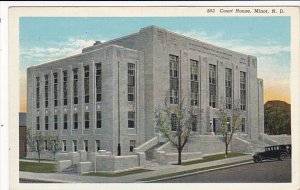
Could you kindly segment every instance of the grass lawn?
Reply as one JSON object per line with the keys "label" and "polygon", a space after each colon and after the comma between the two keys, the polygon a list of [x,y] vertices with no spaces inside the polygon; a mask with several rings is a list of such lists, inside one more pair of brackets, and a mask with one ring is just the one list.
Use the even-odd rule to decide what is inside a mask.
{"label": "grass lawn", "polygon": [[118,177],[122,176],[131,175],[133,174],[145,172],[151,171],[153,170],[141,169],[135,169],[137,170],[123,171],[125,172],[113,173],[108,173],[100,172],[94,173],[90,172],[92,173],[83,174],[83,176],[92,176],[107,177]]}
{"label": "grass lawn", "polygon": [[[224,157],[224,153],[220,154],[212,155],[208,156],[204,156],[203,159],[196,160],[184,162],[182,162],[182,165],[188,165],[201,163],[206,162],[218,160],[225,159]],[[238,157],[238,156],[242,156],[247,155],[242,153],[236,152],[229,152],[227,156],[227,158]]]}
{"label": "grass lawn", "polygon": [[171,177],[175,176],[180,175],[191,173],[207,170],[215,168],[218,168],[227,166],[235,164],[244,163],[244,162],[253,161],[251,160],[247,160],[239,162],[238,162],[226,164],[224,164],[213,166],[201,168],[198,168],[190,170],[179,172],[168,174],[167,174],[156,176],[151,177],[147,178],[139,179],[141,181],[145,181],[156,180],[164,178]]}
{"label": "grass lawn", "polygon": [[20,161],[19,163],[20,171],[30,172],[45,173],[52,173],[56,172],[56,165],[51,163],[40,163],[32,162]]}

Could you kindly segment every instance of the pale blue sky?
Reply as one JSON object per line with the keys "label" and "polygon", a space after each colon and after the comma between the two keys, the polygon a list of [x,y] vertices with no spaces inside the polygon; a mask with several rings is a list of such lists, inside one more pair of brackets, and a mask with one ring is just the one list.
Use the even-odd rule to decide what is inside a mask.
{"label": "pale blue sky", "polygon": [[290,17],[80,17],[22,17],[20,20],[20,69],[23,74],[29,66],[72,55],[80,52],[82,48],[93,44],[95,40],[106,41],[126,35],[137,32],[140,28],[154,25],[201,40],[202,41],[258,57],[258,76],[264,79],[267,88],[272,82],[277,81],[289,86],[290,72]]}

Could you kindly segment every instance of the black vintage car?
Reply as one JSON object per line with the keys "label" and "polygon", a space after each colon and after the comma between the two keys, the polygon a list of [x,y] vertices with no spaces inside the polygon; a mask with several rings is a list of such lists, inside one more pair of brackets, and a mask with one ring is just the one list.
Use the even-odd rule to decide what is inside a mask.
{"label": "black vintage car", "polygon": [[278,145],[265,147],[265,151],[263,152],[259,152],[254,155],[253,154],[253,159],[255,163],[259,163],[263,161],[264,160],[273,159],[284,160],[290,158],[291,158],[291,144],[286,144],[288,145]]}

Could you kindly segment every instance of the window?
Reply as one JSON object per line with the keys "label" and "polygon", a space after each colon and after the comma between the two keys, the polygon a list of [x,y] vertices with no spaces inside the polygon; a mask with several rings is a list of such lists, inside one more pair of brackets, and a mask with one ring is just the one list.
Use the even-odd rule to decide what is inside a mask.
{"label": "window", "polygon": [[178,74],[179,68],[179,57],[174,55],[169,55],[169,63],[170,71],[169,69],[170,79],[170,104],[178,104],[178,100],[179,82],[179,78]]}
{"label": "window", "polygon": [[85,103],[89,103],[89,66],[84,66],[84,87],[85,99]]}
{"label": "window", "polygon": [[130,152],[134,152],[133,151],[135,147],[135,140],[130,140],[130,147],[129,148]]}
{"label": "window", "polygon": [[75,140],[73,140],[73,152],[77,152],[77,141]]}
{"label": "window", "polygon": [[56,115],[54,115],[54,130],[57,130],[58,128],[58,116]]}
{"label": "window", "polygon": [[193,106],[197,106],[198,104],[198,61],[194,60],[190,60],[191,76],[191,105]]}
{"label": "window", "polygon": [[177,131],[177,118],[176,114],[173,114],[172,112],[171,117],[171,130],[173,131]]}
{"label": "window", "polygon": [[198,125],[197,122],[197,115],[192,115],[191,118],[192,131],[197,131],[198,126],[196,125]]}
{"label": "window", "polygon": [[45,130],[48,130],[49,126],[49,120],[48,116],[45,116]]}
{"label": "window", "polygon": [[62,143],[62,151],[65,152],[66,152],[66,140],[63,140]]}
{"label": "window", "polygon": [[131,63],[128,63],[128,101],[134,101],[135,97],[135,64]]}
{"label": "window", "polygon": [[101,128],[102,123],[101,125],[101,119],[102,115],[101,117],[101,111],[97,111],[97,125],[96,123],[97,128]]}
{"label": "window", "polygon": [[129,111],[128,114],[128,128],[134,128],[135,126],[135,112],[131,111]]}
{"label": "window", "polygon": [[39,130],[40,130],[40,117],[38,115],[36,118],[36,129]]}
{"label": "window", "polygon": [[245,118],[242,118],[241,123],[241,132],[245,132],[246,130],[245,131],[246,125]]}
{"label": "window", "polygon": [[96,150],[97,152],[100,151],[100,140],[96,140]]}
{"label": "window", "polygon": [[74,129],[78,129],[78,113],[74,113],[73,117],[75,118],[73,118],[74,122],[74,126],[73,127]]}
{"label": "window", "polygon": [[78,68],[74,68],[76,69],[73,69],[73,102],[74,104],[78,104]]}
{"label": "window", "polygon": [[86,152],[88,152],[88,140],[84,140],[84,147]]}
{"label": "window", "polygon": [[88,129],[89,127],[89,112],[85,112],[85,129]]}
{"label": "window", "polygon": [[48,150],[48,144],[47,140],[44,140],[44,149],[45,151]]}
{"label": "window", "polygon": [[67,129],[68,127],[68,120],[67,122],[68,119],[67,114],[64,114],[64,129]]}
{"label": "window", "polygon": [[217,90],[216,69],[216,65],[209,64],[209,105],[214,108],[216,107],[216,100]]}
{"label": "window", "polygon": [[44,77],[45,81],[45,93],[44,91],[45,97],[45,108],[48,108],[49,104],[49,75],[45,75]]}
{"label": "window", "polygon": [[58,73],[53,73],[54,85],[54,106],[58,106]]}
{"label": "window", "polygon": [[225,71],[225,89],[226,101],[225,99],[226,103],[226,109],[232,109],[232,70],[228,68],[226,68]]}
{"label": "window", "polygon": [[67,89],[68,83],[68,78],[67,71],[63,71],[63,93],[64,105],[67,105],[68,103],[68,87]]}
{"label": "window", "polygon": [[241,110],[246,110],[246,72],[242,72],[241,70],[240,75],[240,94],[241,106]]}
{"label": "window", "polygon": [[102,75],[101,71],[102,73],[101,67],[101,63],[97,63],[95,64],[96,68],[96,101],[99,102],[101,101],[101,93],[102,89],[101,82],[101,73]]}
{"label": "window", "polygon": [[36,108],[39,108],[40,106],[40,78],[38,77],[36,77]]}

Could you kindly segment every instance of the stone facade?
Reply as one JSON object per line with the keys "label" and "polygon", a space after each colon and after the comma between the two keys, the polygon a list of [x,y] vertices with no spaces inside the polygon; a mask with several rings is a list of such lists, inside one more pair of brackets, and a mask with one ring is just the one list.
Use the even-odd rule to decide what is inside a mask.
{"label": "stone facade", "polygon": [[[257,78],[257,57],[243,54],[212,45],[153,26],[143,28],[137,33],[103,43],[96,43],[92,46],[83,49],[81,54],[28,68],[27,73],[28,95],[28,113],[27,126],[35,131],[39,128],[41,132],[54,131],[65,142],[63,152],[73,152],[75,147],[78,151],[86,149],[89,153],[100,149],[109,151],[114,155],[126,155],[135,154],[133,148],[141,145],[154,137],[157,133],[154,121],[154,111],[162,105],[166,96],[169,92],[170,86],[170,62],[175,61],[177,65],[176,75],[178,79],[177,96],[187,97],[184,105],[193,107],[195,116],[197,120],[195,131],[198,135],[212,135],[217,134],[219,125],[217,116],[218,100],[226,97],[233,107],[234,101],[243,99],[243,125],[238,132],[246,134],[252,139],[257,139],[263,135],[263,101],[263,81]],[[101,101],[98,101],[97,70],[99,62],[101,65]],[[74,80],[74,69],[78,69],[78,96],[74,95]],[[196,95],[191,95],[191,83],[197,86]],[[67,80],[66,90],[64,90],[64,75],[67,71]],[[48,91],[48,106],[46,107],[46,91]],[[197,64],[196,70],[191,69],[191,64]],[[74,121],[78,116],[78,128],[73,127],[77,125]],[[99,115],[101,111],[101,127],[99,127]],[[46,84],[45,75],[48,75],[48,88]],[[213,87],[215,89],[213,95],[210,95]],[[231,115],[229,108],[228,116],[230,119]],[[75,97],[79,97],[77,104]],[[193,82],[190,78],[193,73]]]}

